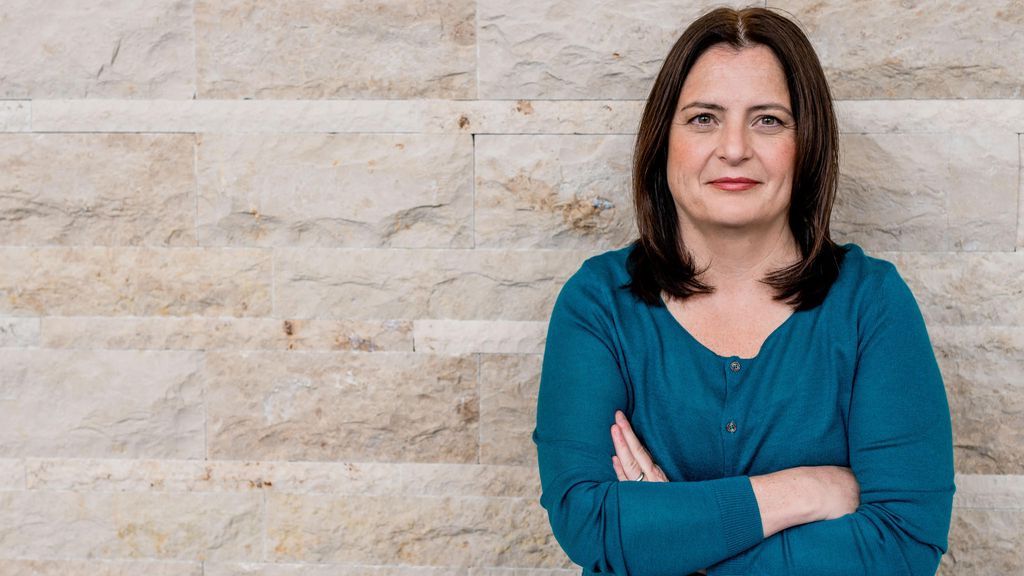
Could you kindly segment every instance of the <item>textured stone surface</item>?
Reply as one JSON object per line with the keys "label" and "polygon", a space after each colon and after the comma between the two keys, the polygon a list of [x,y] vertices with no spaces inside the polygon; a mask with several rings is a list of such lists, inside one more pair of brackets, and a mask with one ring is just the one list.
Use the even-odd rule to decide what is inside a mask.
{"label": "textured stone surface", "polygon": [[39,318],[27,318],[10,317],[6,318],[0,318],[0,347],[19,347],[38,346],[40,339],[40,326],[41,322]]}
{"label": "textured stone surface", "polygon": [[205,563],[203,576],[403,576],[468,576],[466,567],[447,566],[437,567],[415,566],[377,566],[342,564],[318,564],[296,563],[291,564],[269,563],[251,563],[237,564],[215,563]]}
{"label": "textured stone surface", "polygon": [[0,101],[0,132],[13,132],[26,131],[30,129],[31,121],[31,102],[27,101]]}
{"label": "textured stone surface", "polygon": [[418,565],[505,565],[529,567],[568,567],[568,561],[551,534],[546,514],[534,499],[498,498],[331,497],[267,493],[267,545],[269,558],[278,561],[377,563],[396,563]]}
{"label": "textured stone surface", "polygon": [[708,7],[720,4],[712,1],[680,2],[657,0],[637,5],[609,0],[565,0],[526,6],[494,0],[480,0],[478,4],[479,97],[490,99],[544,98],[549,99],[645,99],[656,75],[675,40],[685,27]]}
{"label": "textured stone surface", "polygon": [[142,4],[128,0],[103,0],[86,4],[73,0],[49,0],[45,3],[22,0],[7,0],[0,12],[0,53],[5,54],[0,64],[0,98],[192,98],[194,91],[194,41],[191,0],[156,0]]}
{"label": "textured stone surface", "polygon": [[1024,327],[997,327],[963,326],[931,329],[932,337],[948,393],[954,430],[954,440],[957,471],[969,473],[992,474],[1024,474],[1024,454],[1020,451],[1024,443]]}
{"label": "textured stone surface", "polygon": [[416,351],[450,354],[463,354],[480,352],[489,353],[542,353],[546,337],[547,321],[496,321],[418,320],[414,322],[413,333]]}
{"label": "textured stone surface", "polygon": [[1024,253],[954,253],[878,252],[871,254],[894,262],[914,293],[929,326],[938,324],[969,325],[1024,325]]}
{"label": "textured stone surface", "polygon": [[166,494],[144,493],[79,494],[68,492],[27,491],[23,492],[0,492],[0,557],[54,557],[68,559],[122,559],[149,558],[199,561],[207,559],[238,560],[255,557],[262,553],[260,506],[260,494]]}
{"label": "textured stone surface", "polygon": [[957,474],[955,481],[957,489],[954,498],[954,508],[1002,509],[1012,509],[1024,511],[1024,475],[993,475]]}
{"label": "textured stone surface", "polygon": [[1019,71],[1024,62],[1024,37],[1019,33],[1024,25],[1024,5],[1018,0],[997,0],[975,3],[953,0],[930,2],[911,1],[883,4],[868,0],[768,0],[767,6],[782,9],[794,15],[810,39],[826,71],[835,97],[844,99],[867,98],[1020,98],[1024,93],[1024,80]]}
{"label": "textured stone surface", "polygon": [[238,135],[203,135],[198,145],[198,223],[200,244],[276,246],[314,245],[338,247],[358,246],[429,247],[466,248],[472,245],[472,172],[473,144],[470,136],[446,135],[305,135],[264,136]]}
{"label": "textured stone surface", "polygon": [[16,459],[0,458],[0,491],[11,490],[23,490],[26,486],[26,468],[24,460]]}
{"label": "textured stone surface", "polygon": [[1024,568],[1024,511],[1001,509],[954,509],[949,538],[950,548],[944,556],[938,574],[942,576],[976,576],[1022,574]]}
{"label": "textured stone surface", "polygon": [[480,431],[481,463],[536,465],[536,449],[530,437],[536,422],[536,408],[542,358],[540,354],[514,355],[482,354],[480,362]]}
{"label": "textured stone surface", "polygon": [[539,479],[535,467],[466,464],[354,462],[286,462],[276,461],[79,459],[31,458],[22,465],[18,460],[6,460],[12,479],[31,490],[90,491],[242,492],[256,490],[296,493],[350,495],[536,497],[540,495]]}
{"label": "textured stone surface", "polygon": [[[1017,238],[1017,249],[1024,248],[1024,135],[1018,133],[1018,139],[1020,154],[1019,153],[1018,176],[1018,215]],[[1024,129],[1020,131],[1024,134]]]}
{"label": "textured stone surface", "polygon": [[519,248],[617,248],[636,237],[630,180],[631,149],[635,138],[629,136],[477,136],[476,144],[475,246],[480,247]]}
{"label": "textured stone surface", "polygon": [[474,71],[476,50],[475,9],[473,0],[426,0],[422,2],[333,0],[326,2],[311,0],[259,2],[252,0],[195,0],[196,51],[199,98],[266,98],[289,99],[348,98],[473,98],[476,94]]}
{"label": "textured stone surface", "polygon": [[[227,350],[255,349],[260,350],[310,350],[413,351],[413,323],[409,321],[390,320],[380,321],[338,320],[283,320],[267,318],[203,318],[199,317],[171,318],[115,318],[91,317],[45,317],[41,319],[42,328],[35,327],[35,340],[41,340],[44,347],[85,349],[100,348],[118,349]],[[31,335],[31,327],[21,329],[22,340]],[[0,343],[3,339],[5,324],[0,321]],[[27,319],[33,321],[37,326],[41,320]]]}
{"label": "textured stone surface", "polygon": [[[401,132],[502,134],[635,134],[644,104],[643,100],[373,100],[147,100],[84,100],[36,100],[31,103],[32,128],[42,132],[192,132],[223,133],[392,133]],[[843,133],[949,133],[958,131],[1024,133],[1024,100],[936,100],[848,100],[835,103],[840,128]],[[17,117],[27,130],[29,112],[28,103],[16,102]]]}
{"label": "textured stone surface", "polygon": [[145,352],[104,350],[86,351],[0,348],[0,427],[0,456],[88,456],[189,458],[202,457],[204,441],[202,383],[199,378],[200,354],[192,352]]}
{"label": "textured stone surface", "polygon": [[0,229],[0,243],[26,245],[151,245],[194,246],[196,242],[195,213],[194,136],[177,134],[1,134],[0,139],[0,218],[5,223]]}
{"label": "textured stone surface", "polygon": [[1018,149],[1016,135],[1008,133],[958,134],[868,134],[845,135],[842,140],[840,182],[832,221],[837,240],[857,242],[867,249],[934,251],[957,250],[1013,250],[1016,232]]}
{"label": "textured stone surface", "polygon": [[1024,100],[957,100],[936,99],[930,100],[843,100],[834,102],[840,130],[845,133],[955,133],[960,131],[977,132],[1006,132],[1015,133],[1024,132]]}
{"label": "textured stone surface", "polygon": [[168,315],[243,316],[266,315],[271,312],[271,260],[269,251],[261,249],[186,249],[72,247],[0,247],[0,314],[33,315]]}
{"label": "textured stone surface", "polygon": [[207,386],[208,448],[209,458],[294,460],[342,460],[445,462],[475,462],[478,446],[479,400],[476,387],[476,358],[393,352],[364,353],[266,352],[247,353],[211,352],[206,355],[204,379]]}
{"label": "textured stone surface", "polygon": [[280,249],[275,251],[275,309],[277,314],[292,318],[335,318],[368,319],[376,318],[457,319],[547,320],[559,289],[587,257],[601,251],[539,250],[370,250]]}
{"label": "textured stone surface", "polygon": [[203,576],[203,565],[199,562],[191,562],[162,560],[158,562],[149,561],[93,560],[39,560],[17,559],[0,559],[0,572],[6,576],[135,576],[141,574],[148,576]]}

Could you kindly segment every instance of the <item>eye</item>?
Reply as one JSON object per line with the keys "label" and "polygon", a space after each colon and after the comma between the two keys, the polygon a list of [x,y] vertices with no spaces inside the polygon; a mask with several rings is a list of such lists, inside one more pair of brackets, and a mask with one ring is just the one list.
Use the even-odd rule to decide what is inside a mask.
{"label": "eye", "polygon": [[706,113],[701,113],[692,117],[687,123],[692,124],[698,126],[709,126],[713,123],[714,119],[713,115]]}
{"label": "eye", "polygon": [[763,126],[773,127],[776,126],[781,126],[782,124],[781,120],[773,116],[768,115],[762,116],[757,121]]}

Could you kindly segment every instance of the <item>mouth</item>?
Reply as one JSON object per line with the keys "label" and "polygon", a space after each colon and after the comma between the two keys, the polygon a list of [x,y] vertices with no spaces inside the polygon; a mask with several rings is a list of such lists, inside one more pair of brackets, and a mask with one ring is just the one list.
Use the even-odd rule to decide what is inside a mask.
{"label": "mouth", "polygon": [[711,185],[723,190],[734,191],[740,191],[749,189],[760,183],[758,181],[747,178],[720,178],[709,182]]}

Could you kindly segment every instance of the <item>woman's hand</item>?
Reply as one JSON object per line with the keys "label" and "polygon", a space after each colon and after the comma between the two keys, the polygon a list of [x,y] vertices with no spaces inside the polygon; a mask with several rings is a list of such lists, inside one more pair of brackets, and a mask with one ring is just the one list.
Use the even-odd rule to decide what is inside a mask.
{"label": "woman's hand", "polygon": [[636,436],[624,414],[617,410],[615,414],[616,423],[612,425],[611,430],[612,439],[616,453],[612,458],[612,464],[619,481],[634,481],[640,479],[649,482],[668,482],[667,478],[661,468],[654,463],[648,452]]}

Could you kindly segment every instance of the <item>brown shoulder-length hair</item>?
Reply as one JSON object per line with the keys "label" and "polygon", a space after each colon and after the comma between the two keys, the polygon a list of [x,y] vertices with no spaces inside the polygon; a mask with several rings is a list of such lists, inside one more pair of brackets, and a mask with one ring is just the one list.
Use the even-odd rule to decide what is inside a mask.
{"label": "brown shoulder-length hair", "polygon": [[794,265],[771,272],[762,281],[776,289],[775,299],[785,301],[799,310],[812,308],[820,304],[837,277],[845,250],[831,240],[829,222],[837,184],[838,162],[838,130],[827,80],[811,44],[796,24],[782,15],[763,8],[732,9],[719,7],[696,20],[685,30],[670,51],[656,79],[646,103],[636,138],[633,163],[633,193],[639,236],[626,264],[632,279],[626,285],[632,293],[650,305],[662,306],[661,289],[676,299],[713,291],[713,287],[703,283],[679,232],[678,215],[667,183],[666,166],[670,129],[684,81],[697,59],[710,47],[722,43],[737,49],[761,44],[772,50],[784,69],[795,118],[797,143],[791,204],[788,215],[789,225],[802,253],[802,259]]}

